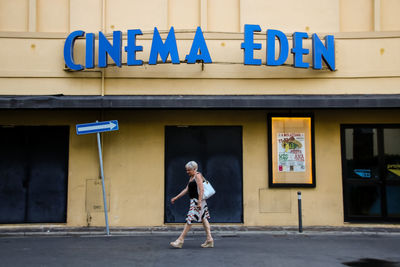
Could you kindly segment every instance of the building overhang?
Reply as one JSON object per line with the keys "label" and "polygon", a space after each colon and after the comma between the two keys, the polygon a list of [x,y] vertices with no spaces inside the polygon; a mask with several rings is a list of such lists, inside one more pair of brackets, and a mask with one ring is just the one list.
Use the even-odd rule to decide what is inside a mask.
{"label": "building overhang", "polygon": [[400,108],[400,94],[349,95],[308,95],[300,94],[298,95],[109,95],[103,96],[81,95],[77,96],[69,95],[42,95],[28,96],[24,95],[0,96],[0,109],[333,109],[382,108]]}

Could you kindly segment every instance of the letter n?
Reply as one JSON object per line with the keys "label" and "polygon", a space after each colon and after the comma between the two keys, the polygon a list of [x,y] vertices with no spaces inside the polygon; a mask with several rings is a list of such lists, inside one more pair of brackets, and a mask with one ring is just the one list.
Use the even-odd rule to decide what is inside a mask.
{"label": "letter n", "polygon": [[312,36],[312,40],[313,62],[313,68],[316,69],[322,69],[322,60],[323,60],[331,71],[335,71],[335,53],[334,40],[334,36],[330,35],[326,36],[325,39],[325,47],[324,45],[317,35],[318,34],[313,34]]}
{"label": "letter n", "polygon": [[109,41],[107,39],[102,32],[99,32],[99,52],[98,57],[99,61],[98,66],[102,68],[103,68],[107,67],[108,63],[108,59],[107,54],[111,57],[118,67],[121,67],[122,50],[122,32],[120,31],[114,31],[113,34],[113,45],[111,45]]}

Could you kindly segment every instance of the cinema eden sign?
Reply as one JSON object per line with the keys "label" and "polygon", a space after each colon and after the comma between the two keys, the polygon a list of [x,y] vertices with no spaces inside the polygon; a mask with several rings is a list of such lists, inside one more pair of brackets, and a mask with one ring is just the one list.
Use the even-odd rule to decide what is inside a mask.
{"label": "cinema eden sign", "polygon": [[[122,67],[122,52],[127,53],[127,60],[126,65],[131,66],[140,66],[144,64],[143,61],[136,58],[136,54],[143,51],[143,46],[137,45],[137,36],[143,34],[140,29],[127,30],[127,45],[123,48],[122,41],[122,31],[114,31],[111,43],[102,32],[99,32],[98,39],[98,63],[97,67],[105,69],[108,65],[108,55],[113,60],[116,66]],[[94,33],[88,33],[80,30],[73,32],[66,38],[64,48],[64,58],[66,66],[71,69],[77,71],[95,68],[95,43],[96,39]],[[173,64],[181,64],[174,28],[170,28],[167,38],[163,41],[157,28],[155,26],[153,34],[148,63],[150,65],[154,65],[158,64],[158,56],[160,56],[162,62],[166,63],[168,56]],[[285,64],[289,56],[289,43],[287,36],[282,31],[269,29],[266,32],[266,66],[279,66]],[[325,45],[316,34],[312,34],[311,38],[312,44],[312,68],[317,70],[322,69],[322,60],[331,71],[335,71],[335,59],[334,36],[330,35],[325,36]],[[254,58],[254,50],[262,50],[263,43],[255,43],[254,36],[254,32],[261,32],[261,27],[258,25],[252,25],[246,24],[244,27],[244,38],[241,44],[241,48],[244,54],[244,65],[262,65],[261,59]],[[202,30],[198,27],[194,36],[189,54],[186,55],[184,63],[193,64],[197,62],[208,63],[213,63]],[[290,51],[293,56],[293,67],[298,68],[310,68],[309,63],[303,61],[303,56],[310,53],[309,49],[304,48],[303,44],[303,40],[308,39],[309,35],[304,32],[295,32],[292,36],[293,47]],[[73,54],[75,41],[79,38],[86,37],[85,48],[85,65],[75,63]],[[276,56],[276,51],[280,52]]]}

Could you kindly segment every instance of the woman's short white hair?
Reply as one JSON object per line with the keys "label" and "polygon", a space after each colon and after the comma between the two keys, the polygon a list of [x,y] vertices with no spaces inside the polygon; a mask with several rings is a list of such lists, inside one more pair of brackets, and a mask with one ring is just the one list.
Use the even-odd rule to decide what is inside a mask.
{"label": "woman's short white hair", "polygon": [[194,161],[190,161],[184,166],[188,169],[193,170],[197,170],[198,168],[198,164]]}

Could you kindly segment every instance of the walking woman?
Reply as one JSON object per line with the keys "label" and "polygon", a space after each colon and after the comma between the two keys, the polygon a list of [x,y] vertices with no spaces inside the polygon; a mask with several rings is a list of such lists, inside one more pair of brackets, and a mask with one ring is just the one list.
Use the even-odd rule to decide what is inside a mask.
{"label": "walking woman", "polygon": [[186,172],[190,178],[188,184],[178,195],[171,199],[171,203],[174,204],[176,200],[189,193],[190,203],[190,207],[186,217],[186,223],[184,228],[181,234],[176,241],[170,243],[171,246],[177,248],[182,248],[184,241],[186,235],[190,229],[193,222],[202,222],[206,233],[207,237],[206,241],[200,247],[206,248],[210,248],[214,247],[214,241],[211,234],[210,225],[208,221],[210,218],[206,201],[202,198],[204,190],[203,185],[204,178],[201,173],[197,172],[198,164],[194,161],[189,161],[185,166]]}

